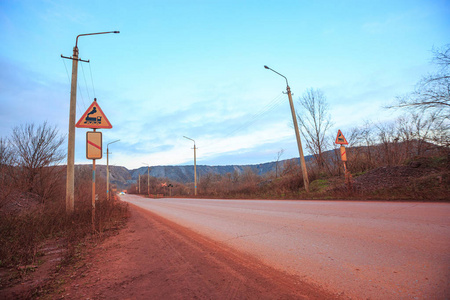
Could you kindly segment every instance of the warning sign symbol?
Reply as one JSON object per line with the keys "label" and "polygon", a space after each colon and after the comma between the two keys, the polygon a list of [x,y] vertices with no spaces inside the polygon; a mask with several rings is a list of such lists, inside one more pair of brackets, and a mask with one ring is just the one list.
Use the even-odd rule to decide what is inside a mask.
{"label": "warning sign symbol", "polygon": [[338,133],[336,139],[335,144],[347,145],[348,143],[341,131],[342,130],[338,130]]}
{"label": "warning sign symbol", "polygon": [[77,129],[78,128],[87,128],[98,129],[103,128],[108,129],[112,128],[112,126],[95,99],[94,101],[79,120],[76,124]]}

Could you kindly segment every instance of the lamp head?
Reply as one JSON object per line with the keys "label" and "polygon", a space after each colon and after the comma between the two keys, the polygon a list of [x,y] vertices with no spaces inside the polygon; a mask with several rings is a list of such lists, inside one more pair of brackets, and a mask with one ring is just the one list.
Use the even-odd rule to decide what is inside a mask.
{"label": "lamp head", "polygon": [[271,69],[266,65],[264,65],[265,70],[266,69]]}

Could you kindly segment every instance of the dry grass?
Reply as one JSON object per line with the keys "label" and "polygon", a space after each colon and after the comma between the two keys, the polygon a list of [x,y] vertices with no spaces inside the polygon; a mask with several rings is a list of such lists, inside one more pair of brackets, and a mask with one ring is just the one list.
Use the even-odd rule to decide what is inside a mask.
{"label": "dry grass", "polygon": [[[91,213],[90,207],[79,207],[72,215],[67,215],[63,205],[45,205],[35,209],[18,214],[5,214],[0,217],[0,267],[11,267],[22,265],[34,264],[39,256],[38,247],[45,239],[56,238],[64,240],[69,255],[74,251],[70,248],[87,235],[92,234]],[[120,202],[102,200],[97,203],[96,216],[96,230],[95,234],[101,234],[106,231],[120,227],[120,225],[127,216],[127,205]]]}
{"label": "dry grass", "polygon": [[239,198],[262,199],[317,199],[400,200],[443,201],[450,201],[450,171],[447,156],[436,156],[434,157],[421,157],[409,159],[402,165],[380,167],[353,174],[353,183],[350,188],[346,185],[344,175],[327,174],[316,169],[312,166],[308,169],[310,184],[310,192],[306,193],[301,172],[298,166],[280,177],[274,178],[265,178],[255,175],[232,182],[226,177],[217,176],[206,185],[199,183],[199,197],[226,198],[235,199]]}

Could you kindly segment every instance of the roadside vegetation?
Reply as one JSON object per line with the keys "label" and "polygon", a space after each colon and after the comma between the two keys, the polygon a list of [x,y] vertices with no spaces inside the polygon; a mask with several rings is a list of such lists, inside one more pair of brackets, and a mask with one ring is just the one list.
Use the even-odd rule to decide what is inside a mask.
{"label": "roadside vegetation", "polygon": [[[127,207],[117,201],[107,201],[105,195],[100,192],[96,212],[96,231],[92,232],[91,215],[91,191],[92,173],[90,168],[80,167],[76,168],[75,213],[66,215],[65,198],[66,167],[59,165],[65,157],[61,149],[64,139],[55,128],[46,123],[37,126],[33,124],[27,124],[13,128],[10,138],[0,138],[0,276],[0,290],[12,285],[28,273],[36,270],[43,261],[43,246],[51,241],[57,241],[61,246],[60,252],[65,253],[62,258],[62,263],[70,261],[77,250],[78,245],[87,238],[97,240],[101,239],[104,235],[114,229],[120,227],[127,215]],[[106,190],[106,184],[104,178],[98,178],[97,185],[100,191]]]}

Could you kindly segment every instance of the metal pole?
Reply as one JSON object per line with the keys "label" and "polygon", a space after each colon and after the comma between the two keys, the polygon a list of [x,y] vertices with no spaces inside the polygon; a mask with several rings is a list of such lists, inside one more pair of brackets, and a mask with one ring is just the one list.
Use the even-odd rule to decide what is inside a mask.
{"label": "metal pole", "polygon": [[96,171],[95,159],[93,159],[93,170],[92,187],[92,228],[94,232],[95,230],[95,169]]}
{"label": "metal pole", "polygon": [[196,163],[196,146],[194,141],[194,181],[195,191],[195,195],[197,195],[197,180]]}
{"label": "metal pole", "polygon": [[290,87],[289,87],[287,78],[283,75],[279,73],[267,66],[264,66],[264,68],[268,69],[281,76],[286,79],[287,88],[286,88],[289,100],[292,115],[294,126],[297,142],[297,143],[300,159],[302,171],[304,184],[306,192],[309,192],[309,180],[307,172],[306,165],[303,153],[300,135],[299,132],[294,106],[291,93]]}
{"label": "metal pole", "polygon": [[139,195],[141,193],[140,180],[140,174],[138,174],[138,178],[139,190]]}
{"label": "metal pole", "polygon": [[188,137],[184,136],[183,137],[190,140],[194,142],[194,192],[196,196],[197,194],[197,181],[196,164],[196,147],[195,140],[192,139]]}
{"label": "metal pole", "polygon": [[107,167],[106,171],[107,175],[107,183],[106,190],[107,198],[108,202],[110,200],[109,189],[109,182],[110,178],[109,173],[109,147],[108,149],[109,144],[107,144]]}
{"label": "metal pole", "polygon": [[107,144],[107,192],[106,190],[107,194],[107,200],[110,200],[109,185],[110,180],[109,169],[109,144],[110,144],[120,141],[120,139],[115,141],[114,141]]}
{"label": "metal pole", "polygon": [[74,162],[75,140],[76,97],[78,58],[78,49],[76,45],[73,49],[72,70],[70,105],[69,121],[68,144],[67,166],[66,189],[66,213],[70,214],[74,212]]}
{"label": "metal pole", "polygon": [[[92,186],[92,228],[94,233],[95,231],[95,200],[96,196],[95,191],[95,177],[96,163],[95,165],[96,160],[94,158],[93,160],[93,169]],[[94,129],[94,133],[96,130],[97,129]]]}
{"label": "metal pole", "polygon": [[150,197],[149,181],[149,165],[148,167],[148,174],[147,178],[148,180],[147,179],[148,193],[148,197]]}

